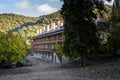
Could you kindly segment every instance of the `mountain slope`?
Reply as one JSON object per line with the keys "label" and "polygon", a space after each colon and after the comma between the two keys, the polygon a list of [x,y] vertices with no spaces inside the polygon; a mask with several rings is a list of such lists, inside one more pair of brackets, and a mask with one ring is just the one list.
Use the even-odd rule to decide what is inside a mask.
{"label": "mountain slope", "polygon": [[15,14],[9,13],[11,14],[5,14],[7,13],[3,14],[0,14],[0,29],[3,33],[4,32],[11,30],[20,26],[23,24],[31,22],[33,22],[33,23],[37,21],[39,18],[30,17],[26,17],[22,15]]}
{"label": "mountain slope", "polygon": [[56,12],[52,14],[42,16],[38,17],[27,17],[22,15],[14,14],[10,13],[12,14],[0,14],[0,31],[5,32],[10,31],[8,30],[12,30],[12,31],[17,34],[21,34],[23,38],[24,37],[25,37],[29,39],[30,38],[33,36],[35,36],[37,31],[40,27],[47,26],[45,25],[50,24],[51,21],[59,19],[62,19],[62,15],[61,17],[60,12],[59,10],[58,12]]}

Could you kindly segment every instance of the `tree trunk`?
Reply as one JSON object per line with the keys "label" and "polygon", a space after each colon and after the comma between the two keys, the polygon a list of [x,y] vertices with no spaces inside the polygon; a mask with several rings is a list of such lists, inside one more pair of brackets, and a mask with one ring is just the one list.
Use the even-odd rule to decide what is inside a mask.
{"label": "tree trunk", "polygon": [[113,52],[112,53],[113,57],[117,57],[117,48],[113,47]]}
{"label": "tree trunk", "polygon": [[81,66],[84,66],[86,61],[86,55],[85,54],[81,54]]}

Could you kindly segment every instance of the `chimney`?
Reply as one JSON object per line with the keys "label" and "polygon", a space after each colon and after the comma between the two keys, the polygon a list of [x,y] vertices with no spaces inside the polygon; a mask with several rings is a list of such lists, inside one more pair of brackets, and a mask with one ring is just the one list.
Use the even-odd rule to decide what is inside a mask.
{"label": "chimney", "polygon": [[55,22],[52,22],[51,25],[51,26],[54,31],[56,27]]}
{"label": "chimney", "polygon": [[60,26],[63,26],[63,22],[60,22]]}
{"label": "chimney", "polygon": [[47,26],[47,32],[51,31],[50,30],[50,26],[48,24]]}
{"label": "chimney", "polygon": [[45,31],[45,27],[43,27],[43,33],[47,32]]}
{"label": "chimney", "polygon": [[44,33],[44,29],[42,27],[42,33]]}
{"label": "chimney", "polygon": [[39,35],[39,28],[37,31],[37,35]]}
{"label": "chimney", "polygon": [[39,33],[42,34],[42,29],[41,30],[40,28]]}
{"label": "chimney", "polygon": [[59,29],[61,25],[60,19],[59,21],[58,19],[57,25],[57,29]]}

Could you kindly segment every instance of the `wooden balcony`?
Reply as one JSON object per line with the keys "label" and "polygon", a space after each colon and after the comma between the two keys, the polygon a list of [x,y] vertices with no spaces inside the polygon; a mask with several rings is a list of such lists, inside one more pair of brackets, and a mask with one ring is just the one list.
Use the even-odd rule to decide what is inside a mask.
{"label": "wooden balcony", "polygon": [[43,52],[41,51],[46,52],[55,52],[55,49],[46,48],[48,49],[42,48],[33,48],[32,51],[39,51]]}
{"label": "wooden balcony", "polygon": [[55,41],[50,41],[38,42],[32,42],[32,44],[45,44],[56,43],[60,42],[60,43],[64,41],[62,40],[53,40]]}

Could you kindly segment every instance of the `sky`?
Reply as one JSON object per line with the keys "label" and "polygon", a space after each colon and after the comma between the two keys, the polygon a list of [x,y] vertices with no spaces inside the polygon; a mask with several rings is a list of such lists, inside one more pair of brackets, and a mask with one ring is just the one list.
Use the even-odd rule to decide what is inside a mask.
{"label": "sky", "polygon": [[110,1],[112,2],[104,2],[111,5],[113,5],[114,0]]}
{"label": "sky", "polygon": [[37,16],[45,15],[55,12],[61,9],[62,5],[62,2],[59,0],[0,0],[0,14],[5,13],[11,13],[20,14],[26,16],[39,17]]}
{"label": "sky", "polygon": [[39,17],[37,16],[45,15],[55,12],[61,9],[63,3],[59,0],[0,0],[0,11],[1,15],[3,13],[11,13],[20,14],[26,16]]}

